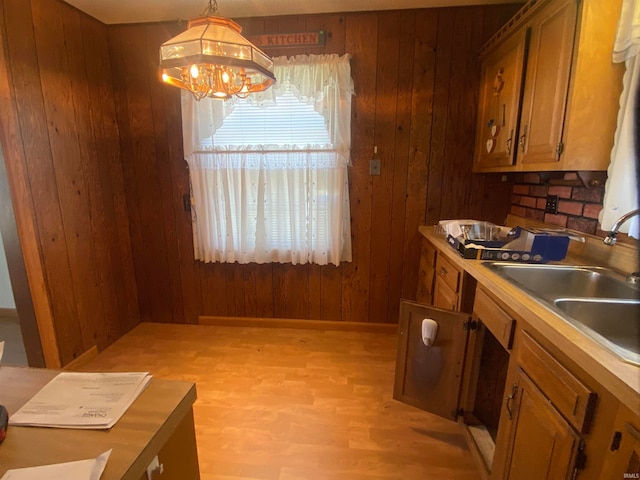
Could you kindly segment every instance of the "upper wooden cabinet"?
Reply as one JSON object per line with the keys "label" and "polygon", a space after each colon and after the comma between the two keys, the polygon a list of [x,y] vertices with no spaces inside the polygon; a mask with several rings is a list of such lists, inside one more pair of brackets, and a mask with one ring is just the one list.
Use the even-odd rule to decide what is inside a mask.
{"label": "upper wooden cabinet", "polygon": [[528,31],[523,29],[504,42],[484,60],[482,67],[481,88],[476,140],[476,167],[507,167],[515,164],[517,126],[519,118],[525,55],[527,44]]}
{"label": "upper wooden cabinet", "polygon": [[612,64],[611,57],[621,0],[532,0],[486,45],[483,60],[474,167],[474,171],[542,171],[565,170],[607,170],[610,160],[622,83],[623,65]]}
{"label": "upper wooden cabinet", "polygon": [[525,86],[518,142],[518,159],[524,164],[533,164],[541,162],[556,162],[560,159],[563,148],[562,135],[569,81],[569,76],[577,13],[577,2],[573,0],[564,0],[551,3],[534,17],[529,28],[531,37],[527,65],[527,81]]}

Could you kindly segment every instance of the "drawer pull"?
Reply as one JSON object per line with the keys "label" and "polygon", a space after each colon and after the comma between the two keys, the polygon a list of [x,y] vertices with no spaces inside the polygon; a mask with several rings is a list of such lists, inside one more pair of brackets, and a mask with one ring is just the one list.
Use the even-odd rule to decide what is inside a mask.
{"label": "drawer pull", "polygon": [[439,273],[440,276],[446,276],[448,273],[449,272],[445,269],[447,268],[441,267],[441,269]]}
{"label": "drawer pull", "polygon": [[512,401],[515,397],[517,393],[518,385],[517,383],[513,383],[512,390],[510,394],[506,396],[505,406],[507,410],[510,421],[513,417],[513,412],[511,408],[511,403]]}

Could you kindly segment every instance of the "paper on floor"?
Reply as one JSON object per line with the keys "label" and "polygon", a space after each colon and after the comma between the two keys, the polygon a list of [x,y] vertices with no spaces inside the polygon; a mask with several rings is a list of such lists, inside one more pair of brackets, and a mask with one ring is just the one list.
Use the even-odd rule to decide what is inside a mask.
{"label": "paper on floor", "polygon": [[102,373],[86,373],[64,372],[57,375],[11,417],[9,423],[13,425],[84,429],[107,429],[115,424],[150,382],[151,376],[146,372]]}
{"label": "paper on floor", "polygon": [[99,480],[105,468],[108,459],[111,453],[111,449],[93,459],[50,465],[8,470],[0,480],[40,480],[44,479],[55,480],[59,479],[70,480]]}

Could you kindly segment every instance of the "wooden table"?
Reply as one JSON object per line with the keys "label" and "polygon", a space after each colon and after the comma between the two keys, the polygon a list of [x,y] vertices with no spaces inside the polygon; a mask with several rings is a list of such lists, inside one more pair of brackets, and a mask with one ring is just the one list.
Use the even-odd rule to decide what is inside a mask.
{"label": "wooden table", "polygon": [[[113,449],[101,480],[135,480],[146,479],[146,468],[157,454],[164,469],[162,474],[155,475],[152,480],[169,479],[184,480],[199,479],[192,406],[196,398],[195,384],[163,380],[154,378],[114,427],[109,430],[80,430],[10,426],[4,443],[0,445],[0,478],[9,469],[59,463],[94,458],[109,449]],[[0,366],[0,403],[6,406],[10,416],[59,372],[51,370]]]}

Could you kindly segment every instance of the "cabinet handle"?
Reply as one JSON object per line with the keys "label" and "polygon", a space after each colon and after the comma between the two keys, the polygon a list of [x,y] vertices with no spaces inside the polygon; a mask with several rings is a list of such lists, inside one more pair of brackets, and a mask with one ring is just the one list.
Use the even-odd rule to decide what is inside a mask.
{"label": "cabinet handle", "polygon": [[441,269],[439,273],[440,276],[444,276],[447,275],[448,271],[443,267],[441,267]]}
{"label": "cabinet handle", "polygon": [[513,139],[513,135],[514,131],[515,130],[511,129],[509,138],[506,140],[506,144],[507,154],[510,155],[511,155],[511,151]]}
{"label": "cabinet handle", "polygon": [[507,410],[510,421],[513,417],[513,412],[511,408],[511,403],[514,398],[515,398],[518,388],[518,384],[514,383],[512,387],[512,390],[510,394],[506,396],[506,399],[505,406]]}
{"label": "cabinet handle", "polygon": [[523,129],[523,133],[520,137],[519,142],[520,148],[521,146],[521,150],[524,154],[525,148],[525,144],[528,131],[528,125],[525,125]]}

